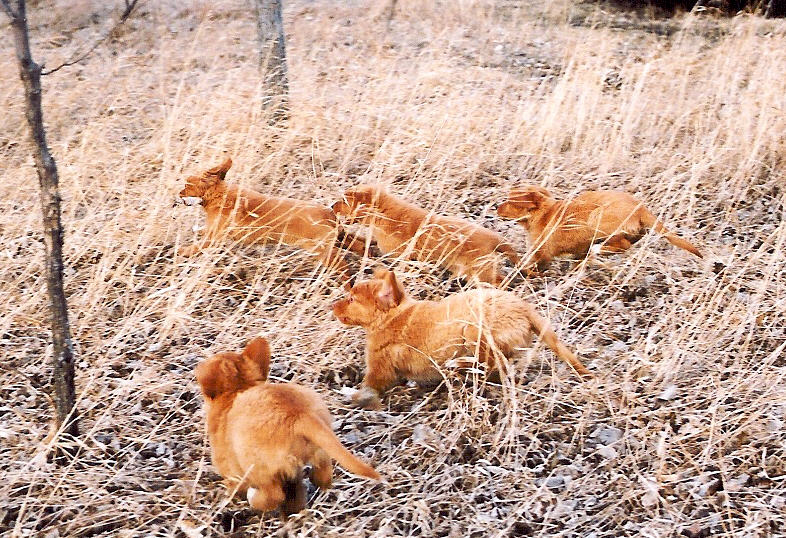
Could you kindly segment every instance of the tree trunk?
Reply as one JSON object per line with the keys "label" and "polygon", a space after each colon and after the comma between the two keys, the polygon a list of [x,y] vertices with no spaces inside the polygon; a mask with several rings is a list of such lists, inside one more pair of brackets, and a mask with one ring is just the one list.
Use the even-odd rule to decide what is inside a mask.
{"label": "tree trunk", "polygon": [[287,118],[288,72],[287,68],[285,39],[282,16],[282,0],[254,0],[257,12],[257,25],[260,49],[260,66],[264,79],[264,108],[271,110],[271,121],[276,123]]}
{"label": "tree trunk", "polygon": [[51,323],[53,343],[53,378],[56,426],[72,436],[78,435],[78,422],[75,410],[74,355],[68,317],[67,305],[63,285],[63,266],[62,255],[63,235],[56,163],[50,153],[46,143],[41,103],[42,95],[40,78],[41,66],[35,63],[31,56],[26,15],[25,0],[15,0],[15,10],[4,0],[3,6],[10,17],[13,37],[25,94],[26,115],[35,149],[34,156],[40,187],[45,245],[45,270],[51,314]]}

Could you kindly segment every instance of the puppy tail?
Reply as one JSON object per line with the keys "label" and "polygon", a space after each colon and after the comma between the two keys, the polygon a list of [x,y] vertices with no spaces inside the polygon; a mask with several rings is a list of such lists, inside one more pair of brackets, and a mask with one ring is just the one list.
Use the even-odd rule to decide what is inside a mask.
{"label": "puppy tail", "polygon": [[[363,238],[339,228],[336,243],[338,247],[352,252],[360,256],[364,256],[366,253],[366,240]],[[369,246],[368,254],[372,256],[378,255],[376,252],[376,247],[372,240]]]}
{"label": "puppy tail", "polygon": [[660,234],[672,244],[689,252],[702,259],[703,257],[699,250],[688,241],[667,230],[663,224],[650,212],[646,208],[642,208],[642,214],[641,219],[642,225],[655,231]]}
{"label": "puppy tail", "polygon": [[503,254],[513,265],[517,267],[520,263],[520,258],[518,254],[515,250],[510,244],[504,242],[500,242],[495,249],[495,251]]}
{"label": "puppy tail", "polygon": [[316,417],[307,416],[300,419],[296,425],[296,431],[323,450],[343,467],[354,474],[381,481],[381,477],[374,468],[359,459],[343,446],[332,430]]}
{"label": "puppy tail", "polygon": [[561,342],[550,326],[550,322],[533,310],[529,311],[529,319],[535,332],[548,346],[558,357],[570,365],[576,372],[585,377],[594,377],[592,373],[580,362],[576,355]]}

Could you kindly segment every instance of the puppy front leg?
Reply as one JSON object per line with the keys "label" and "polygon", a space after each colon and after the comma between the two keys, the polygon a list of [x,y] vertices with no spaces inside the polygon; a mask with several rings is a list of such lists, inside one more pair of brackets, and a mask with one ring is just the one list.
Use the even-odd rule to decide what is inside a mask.
{"label": "puppy front leg", "polygon": [[533,257],[533,262],[537,270],[532,272],[532,275],[530,275],[530,271],[528,271],[528,276],[541,276],[541,274],[547,270],[551,262],[552,258],[546,253],[542,250],[538,250]]}
{"label": "puppy front leg", "polygon": [[499,288],[502,284],[504,280],[504,276],[496,263],[486,263],[481,265],[480,265],[473,268],[474,276],[482,282],[485,282]]}
{"label": "puppy front leg", "polygon": [[237,479],[233,478],[224,479],[224,484],[228,492],[232,493],[234,491],[235,495],[246,496],[247,489],[248,487],[247,482],[241,482]]}
{"label": "puppy front leg", "polygon": [[286,496],[280,483],[273,481],[258,485],[255,487],[249,487],[247,491],[247,499],[252,508],[258,511],[263,512],[271,511],[277,508],[286,500]]}
{"label": "puppy front leg", "polygon": [[382,392],[393,384],[396,380],[397,376],[387,357],[367,358],[367,372],[365,376],[360,389],[353,397],[355,404],[366,409],[375,409],[379,408],[381,404],[380,397]]}
{"label": "puppy front leg", "polygon": [[348,279],[349,275],[348,265],[347,264],[343,257],[343,252],[331,244],[327,244],[319,257],[320,262],[325,266],[335,271]]}
{"label": "puppy front leg", "polygon": [[215,237],[211,234],[207,234],[202,240],[197,242],[192,245],[183,248],[180,252],[185,257],[190,257],[213,245],[215,241]]}

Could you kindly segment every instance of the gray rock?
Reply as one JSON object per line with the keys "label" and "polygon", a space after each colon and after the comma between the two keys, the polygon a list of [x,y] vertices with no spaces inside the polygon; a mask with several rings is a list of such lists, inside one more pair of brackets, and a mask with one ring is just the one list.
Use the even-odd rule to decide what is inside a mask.
{"label": "gray rock", "polygon": [[601,444],[605,445],[609,445],[614,443],[618,441],[622,438],[623,432],[619,428],[613,427],[605,427],[597,430],[592,434]]}

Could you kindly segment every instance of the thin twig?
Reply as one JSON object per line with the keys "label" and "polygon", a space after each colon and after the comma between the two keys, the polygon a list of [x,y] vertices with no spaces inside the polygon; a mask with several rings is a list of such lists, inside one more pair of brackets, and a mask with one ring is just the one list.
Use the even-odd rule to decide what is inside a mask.
{"label": "thin twig", "polygon": [[18,17],[17,15],[12,9],[8,1],[9,0],[0,0],[0,4],[6,12],[9,17],[13,20],[14,20]]}
{"label": "thin twig", "polygon": [[[87,51],[79,57],[73,60],[68,61],[61,64],[55,68],[42,72],[41,75],[49,75],[65,67],[72,66],[82,61],[92,54],[95,50],[113,34],[115,30],[125,22],[129,17],[137,4],[138,0],[124,0],[126,7],[115,25]],[[0,0],[4,2],[7,0]]]}

